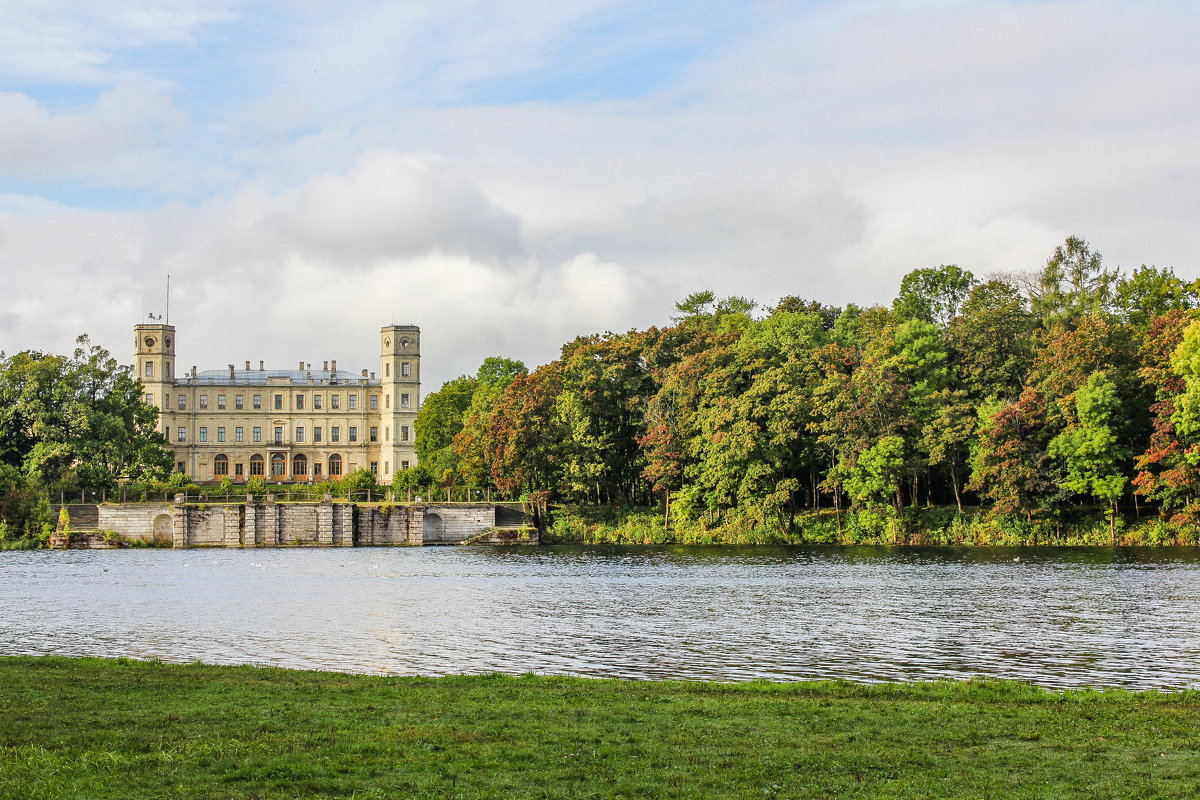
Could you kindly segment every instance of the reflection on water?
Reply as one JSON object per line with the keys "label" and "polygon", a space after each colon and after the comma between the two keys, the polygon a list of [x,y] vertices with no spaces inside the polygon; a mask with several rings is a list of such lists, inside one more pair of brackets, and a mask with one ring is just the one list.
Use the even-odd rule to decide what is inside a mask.
{"label": "reflection on water", "polygon": [[384,674],[435,674],[504,671],[652,678],[789,680],[834,677],[865,681],[992,676],[1030,681],[1049,686],[1117,685],[1135,688],[1200,686],[1200,557],[1193,550],[1059,550],[839,548],[543,547],[514,549],[472,548],[0,552],[0,653],[91,655],[260,664]]}

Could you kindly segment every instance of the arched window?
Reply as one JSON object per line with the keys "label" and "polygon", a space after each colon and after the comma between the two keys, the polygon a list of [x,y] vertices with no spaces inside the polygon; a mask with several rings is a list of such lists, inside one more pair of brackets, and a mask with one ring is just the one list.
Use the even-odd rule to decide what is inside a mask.
{"label": "arched window", "polygon": [[264,460],[261,454],[254,454],[250,460],[250,476],[260,476],[264,475]]}
{"label": "arched window", "polygon": [[298,454],[293,457],[293,478],[302,478],[307,475],[307,459],[305,455]]}
{"label": "arched window", "polygon": [[218,454],[214,459],[214,475],[219,476],[227,476],[229,473],[229,462],[228,457],[224,454]]}
{"label": "arched window", "polygon": [[287,459],[283,453],[273,453],[271,456],[271,474],[273,479],[282,479],[286,474]]}
{"label": "arched window", "polygon": [[341,456],[337,454],[334,454],[329,457],[328,466],[328,474],[332,477],[340,476],[342,473],[342,461]]}

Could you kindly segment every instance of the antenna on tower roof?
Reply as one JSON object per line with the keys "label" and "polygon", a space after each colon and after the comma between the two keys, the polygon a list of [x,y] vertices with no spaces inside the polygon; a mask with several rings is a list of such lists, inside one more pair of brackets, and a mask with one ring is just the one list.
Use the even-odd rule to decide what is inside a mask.
{"label": "antenna on tower roof", "polygon": [[170,276],[168,271],[166,278],[166,317],[165,324],[169,326],[169,306],[170,284]]}

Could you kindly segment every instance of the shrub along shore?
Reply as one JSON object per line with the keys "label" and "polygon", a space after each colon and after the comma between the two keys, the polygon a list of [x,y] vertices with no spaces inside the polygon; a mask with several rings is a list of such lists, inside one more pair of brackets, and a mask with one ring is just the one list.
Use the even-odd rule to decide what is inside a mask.
{"label": "shrub along shore", "polygon": [[1140,519],[1119,516],[1113,526],[1101,507],[1081,508],[1068,513],[1027,518],[999,517],[969,506],[962,514],[952,506],[909,509],[906,514],[884,525],[862,525],[854,515],[832,509],[798,512],[791,526],[781,527],[769,516],[734,510],[689,521],[676,516],[666,526],[662,508],[620,508],[612,506],[565,506],[552,509],[550,528],[541,539],[542,543],[641,545],[646,544],[733,545],[769,544],[967,546],[1192,546],[1200,544],[1200,527],[1176,523],[1151,513]]}
{"label": "shrub along shore", "polygon": [[379,677],[275,669],[40,657],[0,658],[0,797],[118,798],[483,797],[1180,797],[1200,794],[1200,692],[1050,691],[1015,683],[987,682],[862,685],[840,682],[764,683],[642,682],[535,676]]}

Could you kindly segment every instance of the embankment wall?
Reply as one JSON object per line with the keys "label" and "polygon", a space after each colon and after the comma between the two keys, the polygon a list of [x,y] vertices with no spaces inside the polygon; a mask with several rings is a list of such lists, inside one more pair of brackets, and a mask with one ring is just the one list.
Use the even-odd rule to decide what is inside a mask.
{"label": "embankment wall", "polygon": [[378,546],[478,543],[506,543],[510,538],[485,535],[500,528],[526,527],[529,521],[519,507],[486,503],[379,505],[331,502],[276,503],[270,495],[258,502],[198,504],[177,503],[81,504],[66,506],[70,520],[68,530],[56,532],[54,546],[117,546],[123,543],[155,543],[177,547],[277,547]]}

